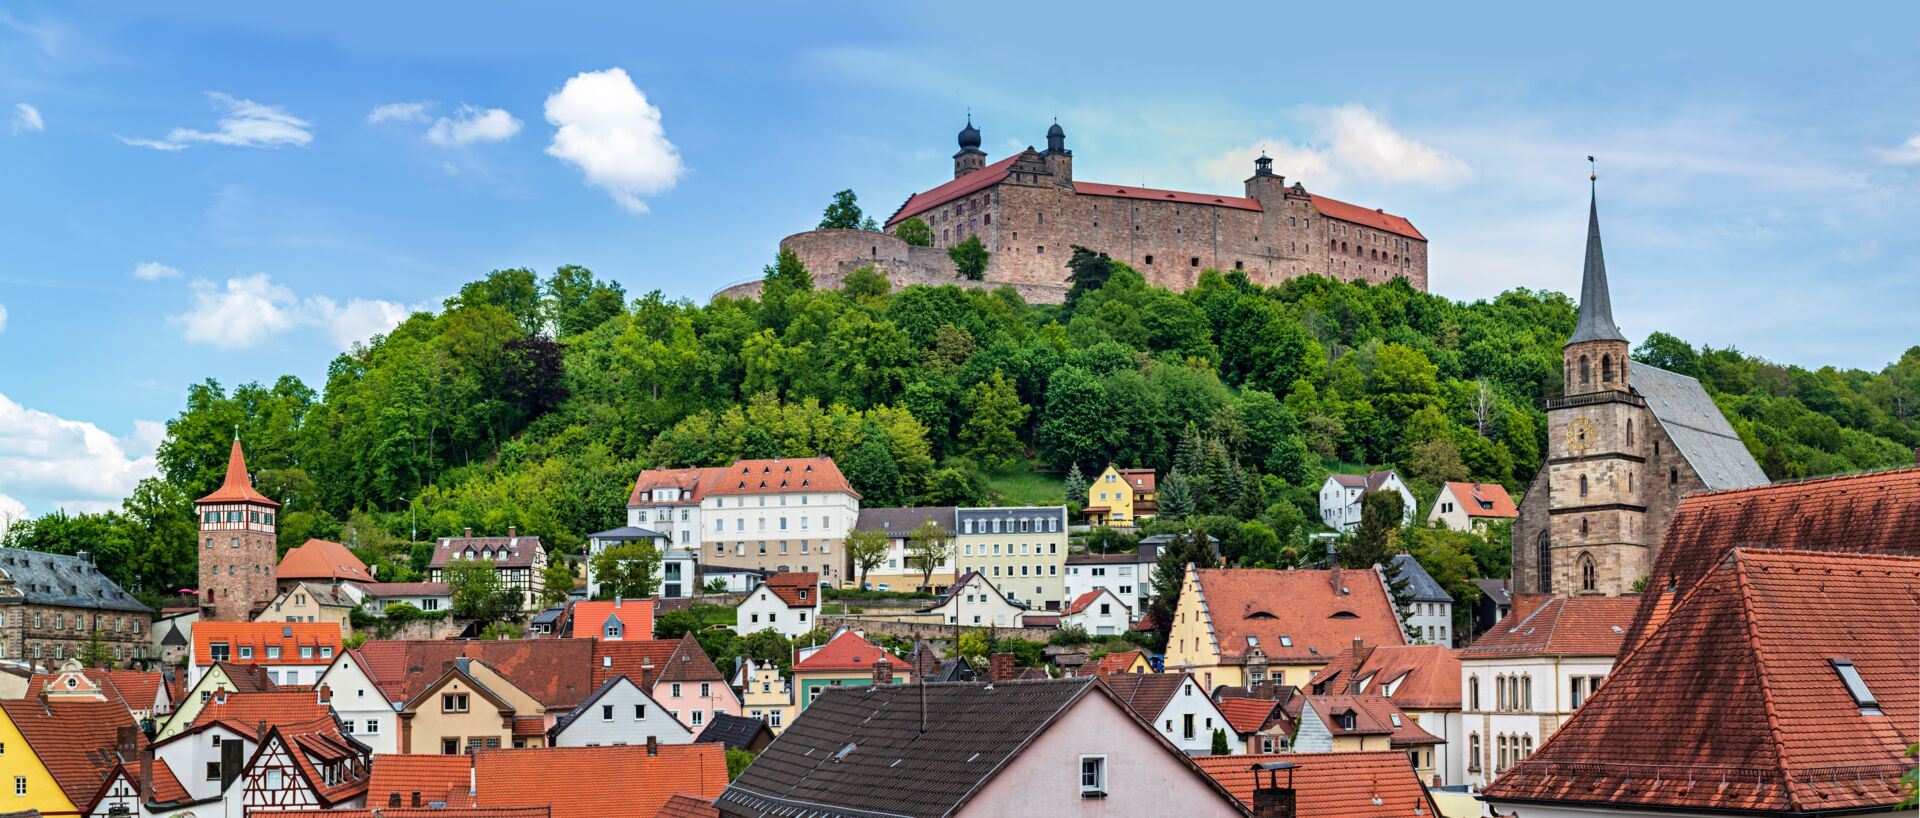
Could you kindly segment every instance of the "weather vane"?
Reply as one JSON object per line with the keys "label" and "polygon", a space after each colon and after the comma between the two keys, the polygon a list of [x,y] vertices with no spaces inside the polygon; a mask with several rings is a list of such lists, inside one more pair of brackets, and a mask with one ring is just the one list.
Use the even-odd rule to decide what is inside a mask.
{"label": "weather vane", "polygon": [[1594,156],[1590,155],[1587,157],[1590,164],[1590,182],[1594,182],[1597,181],[1597,164]]}

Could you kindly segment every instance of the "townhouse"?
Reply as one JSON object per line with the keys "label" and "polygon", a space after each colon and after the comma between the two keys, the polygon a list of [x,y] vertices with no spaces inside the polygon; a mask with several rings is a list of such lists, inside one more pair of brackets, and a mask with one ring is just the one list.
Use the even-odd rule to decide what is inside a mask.
{"label": "townhouse", "polygon": [[1074,599],[1061,615],[1059,624],[1061,628],[1078,627],[1093,636],[1118,635],[1128,630],[1135,616],[1128,604],[1112,591],[1104,588],[1086,591]]}
{"label": "townhouse", "polygon": [[510,526],[506,537],[473,537],[471,529],[465,529],[464,536],[438,538],[429,565],[428,580],[432,582],[446,582],[446,567],[455,560],[484,561],[492,563],[498,572],[502,585],[519,595],[523,612],[539,610],[545,587],[544,573],[549,557],[538,536],[520,537],[517,528]]}
{"label": "townhouse", "polygon": [[696,734],[716,715],[738,715],[742,712],[740,697],[690,633],[677,640],[600,640],[593,643],[593,681],[598,685],[617,675],[625,675],[665,709],[667,713]]}
{"label": "townhouse", "polygon": [[1447,482],[1439,489],[1425,520],[1456,531],[1481,530],[1497,522],[1516,519],[1518,515],[1517,506],[1504,487],[1496,483],[1468,482]]}
{"label": "townhouse", "polygon": [[790,639],[797,638],[818,626],[817,615],[821,590],[819,575],[813,572],[784,572],[771,575],[737,605],[735,630],[743,635],[770,628]]}
{"label": "townhouse", "polygon": [[[920,589],[924,582],[932,593],[942,593],[956,579],[955,554],[948,554],[927,574],[916,561],[910,548],[912,532],[930,522],[944,538],[953,538],[957,530],[957,509],[952,506],[936,507],[860,508],[855,530],[875,532],[887,537],[888,549],[884,561],[868,571],[864,580],[868,588],[885,591],[900,591]],[[854,566],[854,575],[848,578],[859,583],[858,566]]]}
{"label": "townhouse", "polygon": [[616,675],[602,684],[571,712],[559,718],[548,732],[548,747],[573,747],[634,744],[688,744],[694,741],[695,733],[679,721],[626,675]]}
{"label": "townhouse", "polygon": [[961,573],[977,573],[990,579],[1006,596],[1035,609],[1058,611],[1067,603],[1064,569],[1068,553],[1067,519],[1065,506],[998,508],[961,508],[956,510],[955,561]]}
{"label": "townhouse", "polygon": [[821,646],[803,649],[791,672],[793,689],[798,705],[803,712],[822,691],[834,688],[876,685],[902,684],[911,680],[911,667],[902,660],[853,631],[843,631]]}
{"label": "townhouse", "polygon": [[1170,633],[1164,662],[1167,669],[1190,670],[1210,690],[1218,686],[1243,687],[1265,683],[1302,686],[1356,637],[1377,645],[1402,645],[1408,643],[1392,599],[1379,569],[1345,570],[1202,569],[1189,567]]}
{"label": "townhouse", "polygon": [[1412,523],[1418,506],[1418,501],[1394,469],[1360,475],[1348,474],[1332,474],[1327,477],[1319,490],[1319,504],[1322,523],[1335,531],[1346,532],[1357,528],[1361,519],[1362,501],[1366,494],[1376,492],[1393,492],[1400,495],[1403,503],[1403,525]]}
{"label": "townhouse", "polygon": [[226,622],[203,620],[193,626],[194,647],[188,669],[188,684],[195,684],[208,669],[221,662],[260,666],[274,684],[288,686],[311,685],[332,661],[343,645],[341,627],[331,622]]}
{"label": "townhouse", "polygon": [[848,579],[848,563],[842,545],[847,534],[857,525],[860,499],[830,457],[742,460],[728,467],[705,489],[700,501],[702,525],[701,563],[778,572],[816,572],[827,582],[838,584]]}
{"label": "townhouse", "polygon": [[1161,674],[1120,673],[1100,677],[1104,685],[1139,718],[1159,732],[1162,737],[1188,756],[1211,755],[1215,731],[1226,732],[1232,747],[1232,727],[1219,707],[1189,674],[1176,672]]}
{"label": "townhouse", "polygon": [[1441,743],[1409,748],[1410,757],[1426,781],[1438,776],[1446,783],[1458,782],[1454,757],[1465,741],[1462,707],[1462,665],[1456,650],[1431,644],[1374,646],[1356,638],[1352,646],[1338,653],[1310,680],[1307,690],[1313,695],[1345,694],[1382,695]]}
{"label": "townhouse", "polygon": [[1082,510],[1083,520],[1087,525],[1127,529],[1135,527],[1140,521],[1153,518],[1157,508],[1157,473],[1151,469],[1122,469],[1110,465],[1089,484],[1086,504]]}

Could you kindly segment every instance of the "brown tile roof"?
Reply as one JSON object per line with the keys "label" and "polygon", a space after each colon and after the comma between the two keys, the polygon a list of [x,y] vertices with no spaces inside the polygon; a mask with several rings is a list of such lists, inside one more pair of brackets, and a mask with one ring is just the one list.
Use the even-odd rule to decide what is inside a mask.
{"label": "brown tile roof", "polygon": [[764,582],[768,589],[777,596],[789,607],[817,607],[819,600],[819,580],[817,572],[781,572],[769,576]]}
{"label": "brown tile roof", "polygon": [[438,539],[430,561],[430,568],[443,568],[456,558],[491,560],[499,568],[529,568],[533,566],[542,547],[539,536],[483,537],[443,537]]}
{"label": "brown tile roof", "polygon": [[1234,697],[1224,697],[1215,703],[1236,733],[1244,735],[1258,732],[1264,728],[1278,709],[1277,700]]}
{"label": "brown tile roof", "polygon": [[1286,771],[1278,773],[1281,787],[1290,780],[1296,793],[1296,818],[1410,818],[1417,815],[1434,816],[1439,814],[1406,754],[1397,750],[1368,752],[1300,753],[1198,757],[1192,760],[1250,809],[1255,787],[1267,784],[1267,773],[1254,774],[1250,767],[1260,763],[1289,762],[1295,765],[1290,779]]}
{"label": "brown tile roof", "polygon": [[614,641],[595,641],[593,649],[593,678],[596,688],[616,676],[625,675],[644,690],[650,690],[666,667],[679,646],[680,640],[639,639]]}
{"label": "brown tile roof", "polygon": [[290,550],[282,557],[276,572],[278,580],[312,579],[371,582],[373,577],[367,566],[343,544],[310,538],[305,543]]}
{"label": "brown tile roof", "polygon": [[1126,651],[1106,654],[1096,663],[1091,675],[1104,675],[1116,673],[1125,673],[1135,664],[1136,660],[1143,657],[1142,651],[1136,649]]}
{"label": "brown tile roof", "polygon": [[1546,595],[1515,595],[1509,614],[1460,653],[1461,659],[1496,658],[1514,656],[1617,656],[1621,651],[1626,626],[1630,623],[1640,600],[1634,597],[1557,597]]}
{"label": "brown tile roof", "polygon": [[1449,482],[1444,485],[1460,504],[1460,509],[1470,517],[1491,518],[1517,518],[1517,506],[1503,486],[1496,483],[1468,482]]}
{"label": "brown tile roof", "polygon": [[330,716],[330,707],[319,702],[316,693],[301,691],[288,692],[226,693],[216,691],[211,700],[205,703],[187,730],[191,731],[218,722],[252,740],[259,739],[259,725],[265,722],[268,726],[302,724]]}
{"label": "brown tile roof", "polygon": [[[393,793],[400,793],[402,804],[411,806],[411,792],[421,791],[423,802],[443,801],[454,807],[501,807],[551,805],[553,818],[605,818],[612,815],[651,818],[658,815],[673,796],[683,792],[711,800],[728,782],[723,748],[717,744],[658,745],[654,756],[645,745],[497,750],[487,750],[468,756],[376,756],[373,781],[369,788],[369,804],[388,804]],[[479,790],[469,795],[469,781]]]}
{"label": "brown tile roof", "polygon": [[726,467],[694,467],[673,469],[650,469],[642,471],[637,478],[629,500],[629,506],[659,503],[650,496],[653,490],[661,488],[677,488],[683,493],[673,504],[697,504],[704,496],[707,489],[716,484],[726,471]]}
{"label": "brown tile roof", "polygon": [[236,438],[232,444],[228,466],[221,486],[211,493],[199,499],[196,503],[250,502],[278,508],[278,503],[254,489],[245,462],[240,441]]}
{"label": "brown tile roof", "polygon": [[[1692,587],[1663,624],[1623,658],[1604,684],[1534,755],[1499,779],[1486,792],[1504,802],[1541,801],[1593,802],[1695,811],[1815,813],[1888,809],[1902,797],[1899,777],[1913,766],[1904,749],[1920,739],[1920,650],[1920,556],[1739,549]],[[1869,711],[1854,699],[1835,662],[1848,660],[1878,705]]]}
{"label": "brown tile roof", "polygon": [[1389,469],[1384,471],[1372,472],[1363,475],[1347,474],[1336,474],[1330,475],[1337,484],[1351,488],[1361,488],[1367,491],[1373,491],[1378,490],[1384,486],[1388,477],[1395,475],[1395,470]]}
{"label": "brown tile roof", "polygon": [[1388,686],[1393,688],[1388,697],[1401,708],[1428,710],[1459,710],[1462,706],[1461,678],[1462,668],[1457,652],[1442,645],[1363,646],[1359,648],[1357,670],[1355,648],[1349,647],[1338,654],[1311,679],[1309,689],[1317,692],[1336,693],[1352,692],[1352,685],[1356,679],[1365,680],[1364,693],[1378,693]]}
{"label": "brown tile roof", "polygon": [[1637,645],[1671,607],[1735,547],[1874,552],[1920,556],[1920,467],[1690,495],[1682,500],[1675,512],[1653,566],[1641,605],[1628,630],[1627,645]]}
{"label": "brown tile roof", "polygon": [[480,660],[549,709],[572,709],[597,687],[593,679],[595,670],[594,639],[520,639],[516,640],[461,640],[367,641],[359,650],[361,662],[390,701],[408,701],[443,675],[449,664],[460,657]]}
{"label": "brown tile roof", "polygon": [[264,667],[252,664],[238,664],[231,662],[217,662],[213,664],[222,670],[226,678],[233,685],[235,693],[271,692],[281,690],[281,686],[274,682]]}
{"label": "brown tile roof", "polygon": [[[69,799],[84,809],[92,800],[114,769],[122,763],[137,765],[138,757],[120,758],[117,750],[122,728],[137,728],[129,710],[116,701],[73,701],[24,699],[0,702],[0,707],[26,740],[32,752],[46,768]],[[145,736],[137,736],[138,747],[145,747]]]}
{"label": "brown tile roof", "polygon": [[707,490],[707,494],[722,496],[809,492],[844,492],[858,497],[831,457],[811,457],[807,458],[741,460],[728,467],[716,484]]}
{"label": "brown tile roof", "polygon": [[[1302,707],[1309,705],[1333,735],[1389,735],[1391,747],[1441,744],[1444,740],[1424,730],[1413,718],[1383,696],[1368,694],[1309,695]],[[1351,731],[1337,726],[1333,718],[1343,713],[1353,713],[1355,726]]]}
{"label": "brown tile roof", "polygon": [[608,618],[618,618],[623,626],[621,634],[622,639],[635,638],[652,638],[654,633],[655,602],[652,598],[640,599],[624,599],[576,602],[572,605],[568,616],[571,626],[568,636],[597,639],[604,635]]}
{"label": "brown tile roof", "polygon": [[[1252,636],[1271,662],[1325,662],[1357,637],[1378,645],[1406,644],[1394,606],[1376,569],[1334,571],[1249,569],[1195,569],[1218,649],[1224,664],[1243,664]],[[1346,594],[1334,586],[1335,574]]]}
{"label": "brown tile roof", "polygon": [[707,800],[682,793],[671,797],[658,813],[659,818],[719,818],[719,811]]}
{"label": "brown tile roof", "polygon": [[1188,674],[1182,673],[1150,674],[1132,674],[1122,673],[1098,678],[1117,698],[1150,724],[1158,717],[1183,686],[1192,683]]}
{"label": "brown tile roof", "polygon": [[451,595],[450,585],[445,582],[405,582],[403,583],[363,583],[361,586],[369,597],[382,598],[391,597]]}
{"label": "brown tile roof", "polygon": [[[300,623],[276,622],[228,622],[203,620],[193,624],[194,654],[197,665],[213,664],[210,647],[214,643],[223,643],[229,646],[229,663],[264,665],[326,665],[332,663],[333,655],[322,656],[322,647],[329,648],[328,654],[339,653],[342,643],[342,630],[339,624],[328,622]],[[241,659],[240,647],[252,647],[252,659]],[[267,647],[280,647],[279,658],[268,658]],[[309,648],[311,655],[303,658],[301,648]]]}
{"label": "brown tile roof", "polygon": [[364,796],[368,783],[368,774],[344,775],[334,783],[328,783],[314,760],[333,765],[357,757],[363,762],[370,760],[370,750],[342,730],[340,724],[330,712],[305,722],[272,726],[262,742],[263,746],[277,741],[289,745],[289,754],[316,795],[328,806]]}
{"label": "brown tile roof", "polygon": [[897,678],[903,672],[910,672],[911,666],[898,657],[882,649],[853,631],[846,631],[835,637],[817,651],[792,667],[795,672],[834,671],[850,671],[869,672],[875,662],[883,658],[890,662]]}
{"label": "brown tile roof", "polygon": [[1153,493],[1157,491],[1157,478],[1155,470],[1142,468],[1140,469],[1116,469],[1117,473],[1128,485],[1131,490],[1137,493]]}

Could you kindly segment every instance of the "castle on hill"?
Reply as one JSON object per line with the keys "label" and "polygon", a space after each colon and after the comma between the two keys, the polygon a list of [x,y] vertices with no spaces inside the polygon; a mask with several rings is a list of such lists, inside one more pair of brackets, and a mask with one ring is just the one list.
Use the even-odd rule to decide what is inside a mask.
{"label": "castle on hill", "polygon": [[[1256,160],[1242,195],[1220,195],[1076,181],[1064,131],[1056,122],[1047,132],[1045,151],[1030,148],[992,163],[981,147],[981,132],[969,121],[959,135],[952,180],[909,197],[886,221],[883,233],[852,230],[809,231],[785,237],[780,248],[795,252],[820,287],[837,287],[850,271],[869,265],[886,273],[896,288],[912,284],[1012,285],[1031,302],[1060,303],[1069,287],[1067,263],[1075,244],[1102,252],[1135,268],[1153,285],[1180,291],[1194,285],[1203,270],[1241,271],[1257,284],[1272,285],[1301,275],[1323,275],[1340,280],[1382,283],[1401,277],[1423,292],[1428,286],[1428,240],[1407,218],[1310,193],[1297,180],[1289,186],[1265,155]],[[960,281],[946,250],[976,235],[992,255],[982,283]],[[896,235],[901,224],[916,216],[932,229],[932,247],[910,246]],[[715,295],[757,296],[760,281],[728,287]]]}

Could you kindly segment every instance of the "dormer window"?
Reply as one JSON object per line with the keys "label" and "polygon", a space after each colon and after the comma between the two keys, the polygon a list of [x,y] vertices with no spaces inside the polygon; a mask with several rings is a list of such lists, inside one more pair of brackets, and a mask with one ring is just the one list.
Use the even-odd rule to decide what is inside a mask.
{"label": "dormer window", "polygon": [[1830,663],[1854,700],[1861,710],[1862,715],[1883,715],[1876,697],[1869,688],[1850,659],[1842,658],[1832,658]]}
{"label": "dormer window", "polygon": [[1336,723],[1340,729],[1350,731],[1356,729],[1356,717],[1354,713],[1350,712],[1336,714]]}

